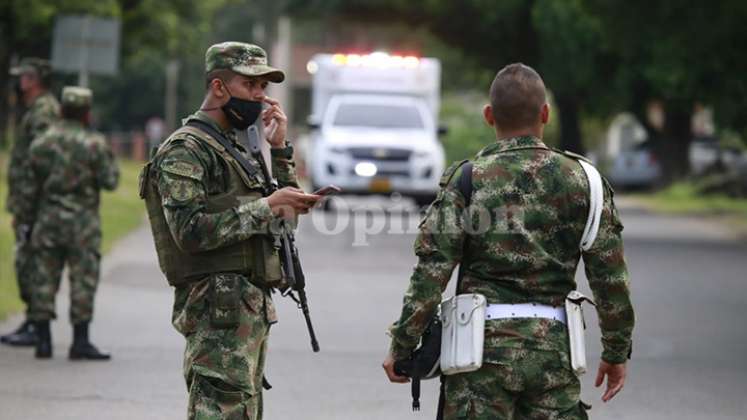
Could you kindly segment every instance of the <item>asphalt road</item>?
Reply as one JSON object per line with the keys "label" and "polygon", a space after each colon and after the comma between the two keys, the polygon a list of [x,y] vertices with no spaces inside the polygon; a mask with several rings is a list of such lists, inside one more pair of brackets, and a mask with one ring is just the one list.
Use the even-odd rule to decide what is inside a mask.
{"label": "asphalt road", "polygon": [[[747,296],[747,244],[726,227],[698,219],[655,216],[622,203],[627,255],[632,275],[632,293],[638,320],[627,387],[608,405],[600,401],[601,391],[592,387],[594,372],[584,376],[583,400],[593,404],[592,419],[744,419],[747,411],[747,330],[744,325]],[[288,299],[277,299],[281,322],[273,328],[266,374],[275,388],[266,393],[266,419],[392,419],[413,420],[434,418],[437,399],[437,381],[424,384],[421,413],[410,412],[409,386],[388,384],[380,365],[389,342],[383,331],[396,318],[415,258],[411,252],[418,215],[349,212],[326,214],[320,211],[305,219],[297,235],[309,285],[309,298],[322,352],[312,354],[301,315]],[[34,361],[32,350],[0,347],[0,419],[128,419],[184,419],[187,393],[181,375],[183,340],[170,326],[171,292],[158,271],[149,231],[145,226],[121,242],[105,260],[92,335],[97,345],[114,353],[110,363],[74,363],[65,359],[71,336],[67,313],[67,288],[58,300],[59,320],[54,325],[55,359],[48,361]],[[590,364],[596,366],[600,348],[594,313],[588,315]],[[0,324],[0,331],[8,331],[19,322],[18,316]],[[352,206],[381,207],[380,201],[362,201]],[[363,235],[382,228],[382,233]]]}

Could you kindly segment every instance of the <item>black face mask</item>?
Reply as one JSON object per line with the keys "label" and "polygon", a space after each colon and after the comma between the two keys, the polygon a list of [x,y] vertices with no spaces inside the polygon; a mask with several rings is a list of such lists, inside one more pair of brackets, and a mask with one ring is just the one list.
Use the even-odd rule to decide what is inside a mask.
{"label": "black face mask", "polygon": [[254,124],[261,113],[262,109],[262,102],[247,100],[234,97],[230,92],[226,85],[226,89],[231,96],[228,102],[221,107],[221,108],[229,122],[236,130],[246,130],[250,125]]}

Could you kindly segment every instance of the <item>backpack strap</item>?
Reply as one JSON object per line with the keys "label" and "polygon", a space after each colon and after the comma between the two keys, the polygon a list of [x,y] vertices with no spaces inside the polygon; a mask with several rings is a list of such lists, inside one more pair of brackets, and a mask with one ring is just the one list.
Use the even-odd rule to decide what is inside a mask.
{"label": "backpack strap", "polygon": [[471,203],[472,194],[473,190],[472,177],[473,164],[471,161],[467,161],[461,165],[462,171],[457,181],[457,188],[462,194],[465,199],[465,206],[469,207]]}
{"label": "backpack strap", "polygon": [[578,162],[586,175],[589,186],[589,211],[587,216],[587,220],[579,246],[582,251],[588,251],[593,245],[598,234],[604,202],[604,190],[603,179],[599,172],[588,158],[579,154],[565,150],[552,149]]}
{"label": "backpack strap", "polygon": [[599,229],[604,200],[604,189],[601,175],[595,167],[584,159],[577,159],[584,171],[588,181],[590,194],[589,205],[589,211],[583,235],[580,244],[581,251],[588,251],[592,246],[597,236]]}
{"label": "backpack strap", "polygon": [[[470,206],[473,190],[472,178],[473,164],[471,161],[462,161],[459,166],[463,169],[457,180],[457,188],[463,196],[465,200],[465,209]],[[455,292],[458,295],[464,274],[464,255],[459,265],[459,267]],[[466,250],[469,239],[466,235],[463,246],[463,250]]]}

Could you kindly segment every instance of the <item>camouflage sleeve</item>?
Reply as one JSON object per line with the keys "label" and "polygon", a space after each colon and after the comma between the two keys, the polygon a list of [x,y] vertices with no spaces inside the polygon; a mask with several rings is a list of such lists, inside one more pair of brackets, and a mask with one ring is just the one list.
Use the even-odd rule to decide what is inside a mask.
{"label": "camouflage sleeve", "polygon": [[274,217],[265,198],[241,204],[231,209],[215,213],[209,213],[206,208],[207,194],[204,184],[206,172],[200,157],[182,143],[174,145],[157,164],[158,177],[157,181],[166,220],[176,244],[182,249],[188,252],[200,252],[220,248],[246,239],[256,232],[267,232]]}
{"label": "camouflage sleeve", "polygon": [[33,140],[41,136],[59,117],[59,109],[52,102],[42,101],[28,111],[30,114],[24,117],[28,122],[27,132],[16,138],[16,140],[12,148],[8,170],[8,195],[6,205],[6,209],[16,217],[22,217],[23,210],[17,204],[21,194],[28,195],[19,190],[25,187],[25,183],[28,177],[27,153]]}
{"label": "camouflage sleeve", "polygon": [[28,196],[28,192],[23,192],[31,187],[28,184],[31,174],[29,174],[29,152],[27,148],[23,153],[17,150],[12,151],[8,171],[8,193],[6,205],[6,210],[17,218],[23,217],[25,211],[22,202],[24,196]]}
{"label": "camouflage sleeve", "polygon": [[29,134],[32,141],[40,136],[58,119],[57,108],[56,108],[50,104],[44,104],[32,110],[33,113],[29,120]]}
{"label": "camouflage sleeve", "polygon": [[28,151],[28,155],[27,160],[20,184],[16,191],[14,208],[16,220],[20,224],[33,224],[35,220],[35,216],[37,212],[37,207],[41,199],[41,195],[44,183],[49,174],[49,170],[54,160],[51,149],[43,146],[43,139],[32,144]]}
{"label": "camouflage sleeve", "polygon": [[119,180],[119,168],[115,158],[111,149],[103,136],[96,134],[95,144],[96,146],[96,178],[98,187],[107,190],[112,191],[117,187]]}
{"label": "camouflage sleeve", "polygon": [[630,299],[629,286],[629,276],[624,257],[622,234],[623,227],[613,201],[613,192],[609,185],[605,185],[604,207],[598,235],[591,249],[583,253],[586,275],[597,305],[603,346],[602,360],[612,364],[624,363],[630,356],[632,345],[632,332],[634,325],[634,314]]}
{"label": "camouflage sleeve", "polygon": [[[457,188],[455,180],[459,176],[453,176],[447,186],[443,188],[428,210],[419,227],[420,232],[413,247],[418,260],[403,300],[403,306],[400,318],[388,329],[392,340],[390,350],[392,357],[396,360],[407,358],[418,343],[423,332],[436,312],[437,307],[454,269],[461,260],[465,235],[462,220],[465,203],[464,198]],[[448,168],[444,178],[449,177]]]}
{"label": "camouflage sleeve", "polygon": [[18,214],[17,202],[18,198],[17,187],[22,178],[23,168],[22,166],[24,161],[22,152],[20,154],[20,147],[18,144],[18,138],[14,142],[10,153],[7,170],[7,181],[8,191],[6,199],[6,210],[14,216]]}
{"label": "camouflage sleeve", "polygon": [[292,158],[287,158],[274,149],[271,149],[271,158],[272,174],[277,180],[280,188],[289,187],[300,188],[296,176],[295,163]]}

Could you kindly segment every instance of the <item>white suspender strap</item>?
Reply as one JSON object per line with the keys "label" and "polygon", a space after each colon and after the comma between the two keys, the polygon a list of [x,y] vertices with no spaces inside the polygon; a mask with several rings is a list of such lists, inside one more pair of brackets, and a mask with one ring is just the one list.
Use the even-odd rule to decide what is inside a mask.
{"label": "white suspender strap", "polygon": [[602,180],[601,176],[598,171],[594,166],[583,160],[579,159],[578,161],[586,174],[588,181],[590,193],[589,212],[582,239],[580,245],[581,250],[588,251],[592,246],[598,234],[603,206],[604,192]]}

